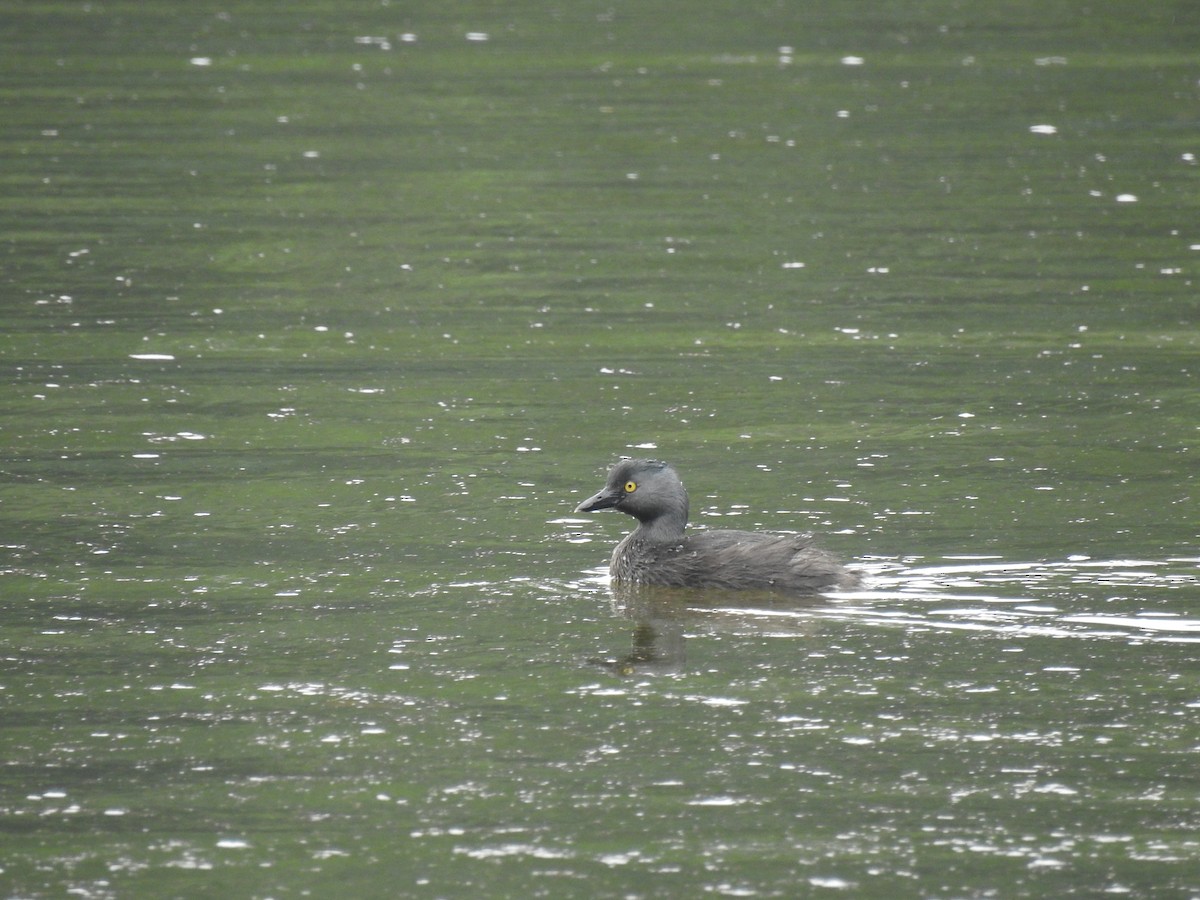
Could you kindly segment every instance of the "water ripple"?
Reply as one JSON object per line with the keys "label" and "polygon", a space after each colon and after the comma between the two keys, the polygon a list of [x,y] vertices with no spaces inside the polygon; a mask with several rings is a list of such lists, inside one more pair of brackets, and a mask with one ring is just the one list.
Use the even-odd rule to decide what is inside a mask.
{"label": "water ripple", "polygon": [[[869,589],[840,595],[844,602],[804,614],[921,629],[988,631],[1024,636],[1082,637],[1200,644],[1200,619],[1180,609],[1166,608],[1183,588],[1195,589],[1200,582],[1196,573],[1200,560],[1179,558],[1160,560],[1097,560],[1081,557],[1058,562],[1017,562],[975,558],[915,566],[877,560],[866,566]],[[1115,597],[1107,589],[1121,587],[1127,592]]]}

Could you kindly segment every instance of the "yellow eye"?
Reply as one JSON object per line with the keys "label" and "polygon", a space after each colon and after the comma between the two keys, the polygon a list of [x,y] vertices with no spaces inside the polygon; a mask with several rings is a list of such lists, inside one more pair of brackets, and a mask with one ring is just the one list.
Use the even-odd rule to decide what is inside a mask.
{"label": "yellow eye", "polygon": [[634,493],[637,489],[638,486],[636,482],[631,480],[626,482],[624,486],[624,491],[628,494]]}

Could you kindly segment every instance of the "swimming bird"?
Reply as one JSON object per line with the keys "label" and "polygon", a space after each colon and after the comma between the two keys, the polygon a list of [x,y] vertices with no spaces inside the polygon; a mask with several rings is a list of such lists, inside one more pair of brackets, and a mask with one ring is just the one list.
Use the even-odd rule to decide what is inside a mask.
{"label": "swimming bird", "polygon": [[688,520],[688,496],[676,469],[664,462],[647,459],[624,459],[611,468],[604,488],[578,505],[576,513],[615,509],[636,518],[639,525],[615,547],[609,564],[613,583],[741,590],[754,589],[806,594],[858,585],[860,576],[846,569],[834,556],[815,546],[813,536],[736,530],[708,529],[685,531]]}

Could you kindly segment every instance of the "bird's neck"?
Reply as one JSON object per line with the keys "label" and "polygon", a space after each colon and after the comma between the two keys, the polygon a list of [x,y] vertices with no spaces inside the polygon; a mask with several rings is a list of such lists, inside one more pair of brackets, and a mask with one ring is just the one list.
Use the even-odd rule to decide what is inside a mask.
{"label": "bird's neck", "polygon": [[686,510],[678,512],[674,511],[662,514],[651,520],[641,521],[632,536],[634,540],[649,543],[665,543],[678,541],[683,538],[687,517]]}

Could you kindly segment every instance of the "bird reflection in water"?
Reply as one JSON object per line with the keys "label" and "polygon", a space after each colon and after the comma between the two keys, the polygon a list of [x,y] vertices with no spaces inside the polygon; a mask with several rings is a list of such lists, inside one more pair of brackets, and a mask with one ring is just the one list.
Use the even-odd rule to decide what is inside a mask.
{"label": "bird reflection in water", "polygon": [[612,584],[612,607],[616,614],[635,623],[630,651],[618,657],[590,658],[587,662],[622,677],[644,674],[674,674],[684,670],[686,662],[686,633],[689,629],[778,635],[782,632],[792,635],[808,633],[814,619],[787,615],[828,605],[830,599],[820,594],[798,595],[769,591],[737,591],[694,589],[645,585]]}

